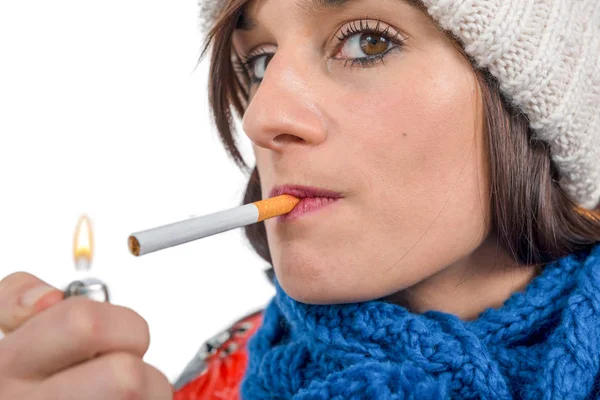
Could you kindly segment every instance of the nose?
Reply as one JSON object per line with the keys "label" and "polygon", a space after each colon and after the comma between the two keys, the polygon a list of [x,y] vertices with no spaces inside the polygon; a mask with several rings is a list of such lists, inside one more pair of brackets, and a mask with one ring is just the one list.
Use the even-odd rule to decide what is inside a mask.
{"label": "nose", "polygon": [[273,57],[269,63],[259,87],[255,92],[243,116],[242,127],[246,134],[255,145],[278,152],[283,151],[290,146],[305,145],[315,146],[326,140],[326,132],[323,115],[320,109],[318,99],[319,95],[314,80],[315,72],[306,67],[306,61],[299,61],[298,53],[294,54],[288,53],[288,58],[280,49]]}

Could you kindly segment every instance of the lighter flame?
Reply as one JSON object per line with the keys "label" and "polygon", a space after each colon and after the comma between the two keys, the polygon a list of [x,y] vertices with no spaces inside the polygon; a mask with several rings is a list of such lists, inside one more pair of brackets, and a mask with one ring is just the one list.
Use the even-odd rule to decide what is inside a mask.
{"label": "lighter flame", "polygon": [[74,239],[74,259],[76,264],[76,268],[80,270],[79,264],[83,264],[86,265],[85,269],[88,269],[93,257],[93,237],[90,219],[86,215],[82,215],[79,219],[76,229]]}

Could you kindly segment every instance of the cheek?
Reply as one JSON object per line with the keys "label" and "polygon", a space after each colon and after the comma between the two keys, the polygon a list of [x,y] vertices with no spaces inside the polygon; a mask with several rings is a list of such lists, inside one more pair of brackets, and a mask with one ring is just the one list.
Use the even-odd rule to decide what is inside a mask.
{"label": "cheek", "polygon": [[[465,164],[476,141],[481,142],[483,138],[482,130],[477,122],[478,106],[475,78],[463,63],[449,62],[442,69],[439,64],[425,57],[423,63],[418,60],[401,60],[394,64],[399,65],[397,73],[381,73],[368,90],[362,90],[361,96],[348,96],[347,109],[344,117],[346,132],[351,132],[354,153],[369,172],[370,177],[380,184],[380,188],[401,190],[405,194],[435,194],[435,187],[446,188],[454,183],[460,170]],[[426,199],[417,196],[420,202]]]}
{"label": "cheek", "polygon": [[[480,243],[486,233],[485,222],[489,216],[489,209],[481,202],[489,195],[489,181],[488,162],[483,129],[479,119],[481,110],[475,77],[464,63],[451,62],[444,66],[427,59],[422,63],[404,64],[394,77],[384,78],[370,90],[363,90],[361,96],[348,103],[343,131],[352,133],[352,154],[349,158],[354,159],[369,180],[368,189],[359,192],[363,204],[369,205],[363,226],[367,226],[373,241],[370,245],[395,250],[389,252],[390,259],[382,262],[382,266],[392,265],[407,252],[413,254],[394,267],[403,275],[400,280],[417,281],[465,255]],[[429,259],[427,265],[422,264],[422,259]],[[456,232],[449,236],[449,229]]]}

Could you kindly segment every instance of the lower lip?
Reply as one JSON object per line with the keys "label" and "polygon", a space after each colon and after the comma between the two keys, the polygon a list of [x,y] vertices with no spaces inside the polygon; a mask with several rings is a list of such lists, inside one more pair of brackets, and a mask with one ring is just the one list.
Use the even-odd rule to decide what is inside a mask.
{"label": "lower lip", "polygon": [[311,198],[307,197],[300,200],[300,202],[296,205],[292,211],[277,218],[281,221],[290,221],[323,208],[339,200],[339,198],[326,198],[322,197],[318,198]]}

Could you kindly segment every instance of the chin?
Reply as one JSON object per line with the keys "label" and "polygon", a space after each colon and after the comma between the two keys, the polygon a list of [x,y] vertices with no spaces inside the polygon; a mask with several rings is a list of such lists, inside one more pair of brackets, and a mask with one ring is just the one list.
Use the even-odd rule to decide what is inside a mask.
{"label": "chin", "polygon": [[335,299],[328,293],[327,289],[316,283],[301,282],[296,278],[285,279],[285,277],[278,278],[281,286],[287,295],[299,302],[307,304],[323,305],[334,304],[336,303]]}
{"label": "chin", "polygon": [[349,280],[350,276],[342,271],[334,271],[325,263],[320,265],[315,263],[309,264],[312,268],[306,268],[306,265],[295,262],[283,264],[274,263],[274,268],[279,284],[286,294],[296,301],[307,304],[322,305],[340,304],[364,301],[372,299],[365,287],[359,283],[354,284]]}
{"label": "chin", "polygon": [[286,294],[298,302],[309,304],[329,304],[330,296],[326,287],[328,284],[326,279],[323,279],[323,275],[319,269],[315,268],[315,264],[310,264],[311,268],[304,268],[306,264],[297,262],[278,263],[274,263],[275,274],[281,287]]}

